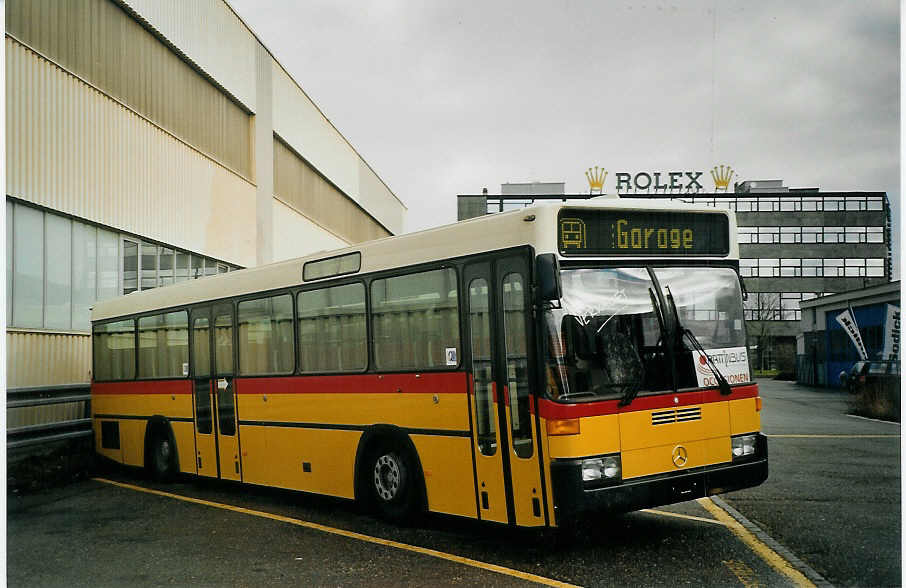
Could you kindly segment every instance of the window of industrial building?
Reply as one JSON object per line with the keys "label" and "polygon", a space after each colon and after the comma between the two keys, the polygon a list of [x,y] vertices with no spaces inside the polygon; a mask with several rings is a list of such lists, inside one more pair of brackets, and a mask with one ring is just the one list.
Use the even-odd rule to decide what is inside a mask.
{"label": "window of industrial building", "polygon": [[346,285],[301,292],[298,296],[298,314],[301,372],[361,371],[367,367],[367,349],[365,287],[360,282]]}
{"label": "window of industrial building", "polygon": [[759,227],[758,232],[758,243],[777,243],[779,240],[779,227]]}
{"label": "window of industrial building", "polygon": [[188,314],[184,311],[169,313],[139,318],[138,323],[138,332],[139,346],[138,353],[139,367],[138,378],[179,378],[188,376]]}
{"label": "window of industrial building", "polygon": [[[138,290],[188,279],[188,262],[194,257],[204,266],[205,258],[115,233],[88,223],[49,212],[8,199],[6,203],[7,221],[7,327],[86,331],[90,329],[90,308],[95,302]],[[207,262],[215,274],[232,268],[227,264],[209,258]]]}
{"label": "window of industrial building", "polygon": [[802,243],[823,243],[823,227],[802,227]]}
{"label": "window of industrial building", "polygon": [[780,227],[780,243],[800,243],[802,238],[801,227]]}
{"label": "window of industrial building", "polygon": [[96,290],[98,281],[97,269],[98,265],[97,247],[98,231],[94,226],[79,222],[73,220],[72,225],[72,323],[71,328],[75,330],[88,330],[90,324],[89,319],[91,306],[97,298]]}
{"label": "window of industrial building", "polygon": [[12,313],[12,305],[13,261],[13,203],[7,200],[6,203],[6,307],[7,326],[11,325]]}
{"label": "window of industrial building", "polygon": [[757,241],[758,227],[739,227],[738,232],[738,243],[743,244],[755,243]]}
{"label": "window of industrial building", "polygon": [[885,260],[882,258],[870,258],[866,260],[866,276],[873,277],[883,277],[885,274],[884,268],[885,264]]}
{"label": "window of industrial building", "polygon": [[758,260],[756,259],[746,258],[748,259],[740,259],[740,272],[741,276],[746,277],[757,277],[758,273],[757,269],[758,267]]}
{"label": "window of industrial building", "polygon": [[862,243],[866,242],[866,227],[853,227],[847,226],[845,229],[845,243]]}
{"label": "window of industrial building", "polygon": [[797,277],[801,274],[800,259],[795,258],[793,259],[781,259],[781,266],[780,273],[781,277]]}
{"label": "window of industrial building", "polygon": [[141,289],[144,290],[152,289],[158,286],[157,276],[158,270],[158,260],[159,248],[156,244],[141,242]]}
{"label": "window of industrial building", "polygon": [[124,321],[95,325],[93,331],[94,335],[92,344],[94,363],[94,379],[99,381],[120,380],[126,380],[135,378],[135,330],[134,321],[130,319]]}
{"label": "window of industrial building", "polygon": [[824,227],[823,236],[823,243],[840,243],[844,242],[844,227]]}
{"label": "window of industrial building", "polygon": [[779,259],[775,258],[762,258],[758,260],[758,273],[759,277],[775,277],[779,275]]}
{"label": "window of industrial building", "polygon": [[846,258],[845,263],[845,277],[860,277],[865,275],[865,259]]}
{"label": "window of industrial building", "polygon": [[290,373],[294,370],[293,322],[292,296],[289,294],[259,299],[240,301],[238,306],[239,344],[239,365],[241,374],[246,375],[281,374]]}
{"label": "window of industrial building", "polygon": [[884,227],[867,227],[867,242],[872,243],[884,243]]}
{"label": "window of industrial building", "polygon": [[72,234],[71,219],[49,214],[45,218],[45,245],[46,249],[45,266],[45,285],[44,324],[45,328],[56,329],[71,329],[71,310]]}
{"label": "window of industrial building", "polygon": [[44,285],[44,220],[42,211],[27,207],[16,206],[14,211],[13,264],[12,297],[13,301],[12,312],[12,326],[33,327],[43,327]]}
{"label": "window of industrial building", "polygon": [[823,260],[819,258],[804,258],[802,261],[802,271],[801,275],[804,277],[823,277]]}
{"label": "window of industrial building", "polygon": [[458,358],[459,342],[457,279],[454,269],[441,269],[373,281],[371,287],[372,317],[375,362],[378,369],[409,369],[442,368],[448,366],[448,357]]}
{"label": "window of industrial building", "polygon": [[128,294],[138,290],[139,283],[138,280],[138,264],[139,260],[138,249],[139,246],[137,242],[124,238],[123,243],[123,295]]}
{"label": "window of industrial building", "polygon": [[843,277],[844,260],[834,258],[832,259],[824,259],[824,277]]}
{"label": "window of industrial building", "polygon": [[160,286],[165,286],[174,283],[174,259],[173,250],[165,247],[161,247],[158,261],[159,265],[159,271],[158,278]]}

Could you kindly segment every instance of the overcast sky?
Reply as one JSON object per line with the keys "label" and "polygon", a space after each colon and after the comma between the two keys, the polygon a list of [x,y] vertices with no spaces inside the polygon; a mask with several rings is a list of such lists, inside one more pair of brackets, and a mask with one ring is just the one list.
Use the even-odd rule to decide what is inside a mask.
{"label": "overcast sky", "polygon": [[407,229],[414,230],[456,221],[456,194],[500,191],[501,182],[565,181],[568,193],[588,192],[584,170],[597,164],[610,172],[604,189],[613,192],[616,171],[704,170],[704,189],[714,189],[708,172],[715,164],[731,164],[740,179],[784,179],[786,186],[888,192],[898,222],[900,193],[899,84],[899,5],[897,1],[762,1],[756,2],[622,1],[485,1],[347,0],[228,0],[235,10],[409,209]]}

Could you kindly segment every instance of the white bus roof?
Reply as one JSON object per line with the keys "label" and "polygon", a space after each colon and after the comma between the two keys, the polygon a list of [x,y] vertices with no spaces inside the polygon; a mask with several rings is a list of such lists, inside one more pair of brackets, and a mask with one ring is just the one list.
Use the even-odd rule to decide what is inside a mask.
{"label": "white bus roof", "polygon": [[[358,244],[346,248],[319,252],[303,257],[138,292],[96,303],[92,309],[92,321],[99,321],[117,317],[289,287],[332,279],[302,281],[304,263],[356,252],[361,252],[361,274],[526,245],[534,246],[536,253],[558,253],[556,224],[558,213],[562,208],[641,210],[651,211],[724,212],[729,218],[730,253],[725,256],[707,257],[703,259],[738,259],[738,249],[735,218],[731,212],[713,207],[656,199],[597,199],[539,204],[508,212],[491,214],[435,228]],[[651,259],[651,256],[639,256],[638,259]]]}

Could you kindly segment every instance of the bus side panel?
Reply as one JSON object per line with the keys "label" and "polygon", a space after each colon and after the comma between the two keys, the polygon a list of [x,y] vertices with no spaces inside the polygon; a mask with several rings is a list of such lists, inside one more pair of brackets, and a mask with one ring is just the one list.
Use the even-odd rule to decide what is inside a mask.
{"label": "bus side panel", "polygon": [[417,450],[424,475],[429,511],[463,516],[477,518],[471,452],[471,438],[433,435],[424,435],[412,434],[411,438]]}
{"label": "bus side panel", "polygon": [[[168,381],[142,381],[95,383],[92,387],[92,410],[96,435],[95,449],[99,454],[124,464],[144,467],[144,444],[148,418],[155,415],[173,418],[193,419],[191,384],[184,380]],[[177,446],[181,471],[194,473],[194,442],[191,422],[171,422]],[[119,434],[119,449],[103,448],[102,429],[105,421],[115,421]],[[185,430],[188,424],[189,434],[178,434],[178,430]]]}
{"label": "bus side panel", "polygon": [[242,459],[243,481],[251,483],[329,495],[354,499],[354,471],[356,450],[361,435],[360,431],[337,430],[280,426],[240,425],[240,432]]}
{"label": "bus side panel", "polygon": [[123,419],[119,421],[120,437],[120,442],[122,450],[122,462],[126,465],[144,467],[144,444],[147,421],[143,419]]}
{"label": "bus side panel", "polygon": [[[94,419],[94,423],[95,451],[100,455],[119,463],[122,463],[122,446],[119,439],[119,421],[115,419]],[[109,446],[104,446],[105,436],[110,437],[106,441]]]}
{"label": "bus side panel", "polygon": [[[549,437],[549,458],[556,459],[576,458],[620,452],[620,425],[619,416],[615,414],[584,417],[580,419],[580,433],[575,435],[557,435]],[[542,424],[542,430],[546,430],[546,419]]]}
{"label": "bus side panel", "polygon": [[730,420],[731,435],[760,431],[760,412],[756,411],[756,398],[747,398],[729,401]]}
{"label": "bus side panel", "polygon": [[180,471],[184,473],[189,473],[193,474],[197,473],[195,461],[195,449],[194,426],[194,422],[176,421],[171,421],[170,423],[177,446],[178,462]]}

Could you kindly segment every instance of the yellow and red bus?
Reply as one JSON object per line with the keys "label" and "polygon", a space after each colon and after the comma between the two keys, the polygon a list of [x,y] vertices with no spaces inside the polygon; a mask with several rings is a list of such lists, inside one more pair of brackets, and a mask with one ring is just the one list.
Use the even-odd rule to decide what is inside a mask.
{"label": "yellow and red bus", "polygon": [[624,511],[677,502],[760,484],[767,476],[767,443],[760,431],[761,398],[749,372],[735,220],[731,212],[651,200],[597,199],[581,204],[540,205],[292,260],[141,292],[98,303],[92,310],[93,338],[92,410],[97,453],[116,462],[145,468],[162,480],[180,473],[355,499],[394,521],[427,511],[527,527],[558,526],[591,510]]}

